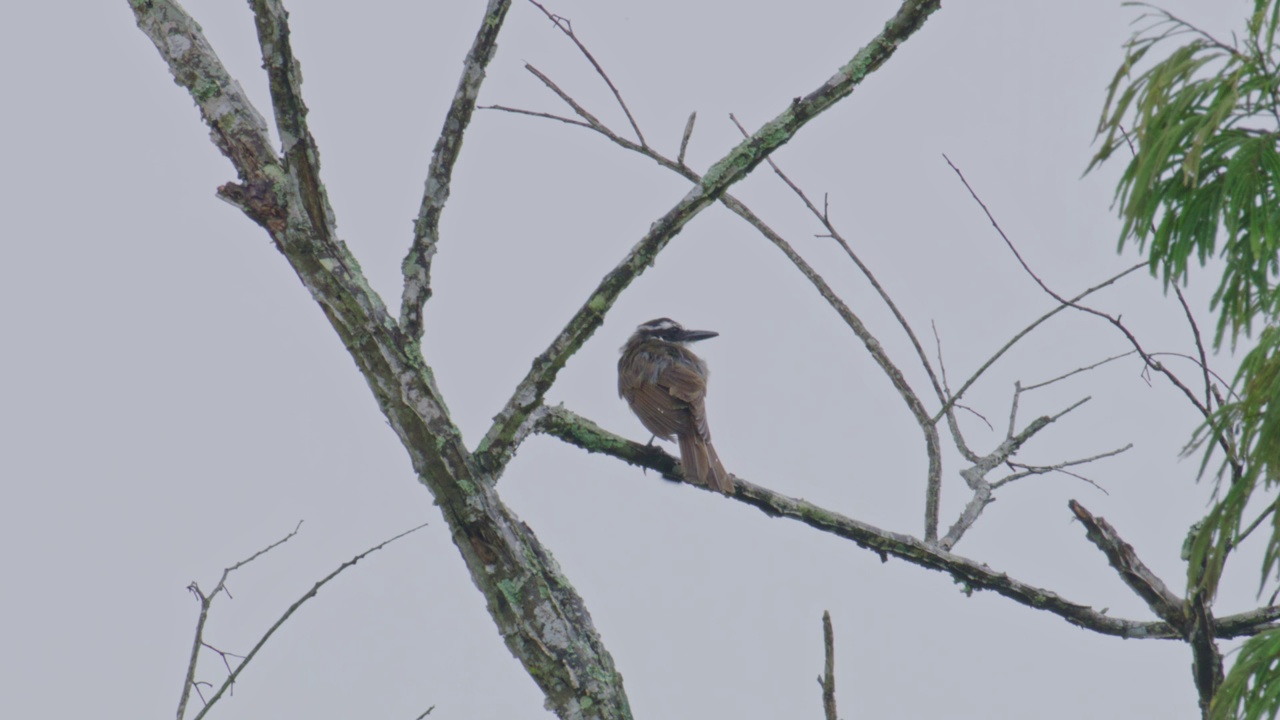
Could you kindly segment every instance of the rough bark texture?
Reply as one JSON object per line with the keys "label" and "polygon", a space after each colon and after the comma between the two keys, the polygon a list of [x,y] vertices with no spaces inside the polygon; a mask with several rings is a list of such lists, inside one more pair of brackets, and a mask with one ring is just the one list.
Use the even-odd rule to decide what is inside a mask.
{"label": "rough bark texture", "polygon": [[319,174],[319,158],[305,121],[298,68],[289,48],[286,14],[278,2],[255,0],[253,4],[284,150],[282,159],[271,149],[264,120],[229,76],[195,23],[175,2],[135,0],[132,4],[139,27],[151,38],[180,84],[191,93],[212,131],[214,142],[235,166],[241,182],[224,186],[219,193],[265,229],[321,307],[368,382],[379,405],[409,453],[414,470],[438,503],[477,587],[481,590],[504,641],[545,693],[548,707],[564,718],[628,718],[630,711],[620,678],[578,595],[531,531],[500,500],[472,462],[416,348],[367,283],[354,257],[334,232],[333,216]]}
{"label": "rough bark texture", "polygon": [[543,398],[561,368],[602,323],[606,313],[629,284],[654,262],[657,255],[693,217],[722,196],[729,187],[746,176],[771,153],[786,143],[809,121],[850,94],[869,75],[891,57],[900,45],[916,32],[941,4],[940,0],[905,0],[880,33],[861,49],[823,85],[806,96],[794,98],[788,108],[741,143],[709,169],[693,189],[679,203],[659,219],[619,265],[610,271],[550,346],[534,360],[530,370],[496,418],[495,422],[475,453],[483,466],[500,472],[530,428],[530,417],[542,404]]}
{"label": "rough bark texture", "polygon": [[[787,518],[846,539],[887,559],[891,557],[951,575],[965,591],[989,590],[1029,607],[1057,615],[1072,624],[1102,634],[1126,638],[1165,639],[1187,639],[1182,630],[1165,621],[1139,621],[1117,618],[1065,598],[1052,591],[1027,584],[974,560],[948,552],[913,537],[880,529],[801,499],[790,497],[736,477],[733,499],[755,507],[770,516]],[[656,471],[666,480],[683,481],[676,458],[657,447],[631,441],[603,429],[591,421],[563,408],[545,409],[537,418],[537,430],[589,451],[610,455],[636,466]],[[1253,635],[1272,627],[1280,617],[1280,605],[1221,618],[1208,618],[1212,638],[1225,639]]]}

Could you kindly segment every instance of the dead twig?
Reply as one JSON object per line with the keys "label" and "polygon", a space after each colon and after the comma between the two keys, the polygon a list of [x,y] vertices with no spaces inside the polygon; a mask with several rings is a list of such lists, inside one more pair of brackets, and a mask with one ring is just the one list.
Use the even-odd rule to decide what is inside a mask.
{"label": "dead twig", "polygon": [[825,658],[823,675],[817,679],[822,689],[823,707],[826,720],[838,720],[835,695],[834,656],[834,644],[833,629],[829,611],[824,610],[823,617],[824,652]]}

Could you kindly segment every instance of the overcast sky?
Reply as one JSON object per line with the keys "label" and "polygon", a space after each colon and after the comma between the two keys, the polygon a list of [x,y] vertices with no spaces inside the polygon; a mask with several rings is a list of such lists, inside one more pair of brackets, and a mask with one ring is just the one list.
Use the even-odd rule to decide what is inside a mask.
{"label": "overcast sky", "polygon": [[[423,521],[431,526],[355,566],[314,598],[277,634],[216,713],[229,718],[414,718],[434,704],[433,718],[546,718],[540,692],[503,645],[439,515],[336,335],[263,231],[213,194],[235,174],[123,2],[80,2],[12,4],[0,31],[6,109],[0,116],[0,228],[8,271],[0,289],[0,544],[6,555],[0,594],[0,718],[169,717],[176,707],[198,608],[186,585],[212,588],[221,570],[305,523],[291,542],[237,573],[213,612],[206,640],[241,654],[313,582],[359,551]],[[538,436],[524,443],[498,490],[543,541],[582,595],[622,674],[637,718],[820,718],[821,611],[830,610],[836,627],[838,698],[843,718],[1197,718],[1186,645],[1101,637],[987,592],[968,597],[946,576],[876,556],[834,537]],[[1110,207],[1118,165],[1083,177],[1103,96],[1138,11],[1115,2],[948,2],[881,70],[774,156],[815,199],[829,193],[831,215],[931,347],[935,322],[953,385],[1053,303],[1022,271],[942,158],[945,152],[965,173],[1031,264],[1054,289],[1072,295],[1137,261],[1115,253],[1119,226]],[[770,243],[720,206],[700,214],[623,297],[547,397],[640,442],[649,436],[615,394],[616,351],[636,324],[661,315],[722,335],[697,347],[713,370],[707,410],[720,457],[740,477],[897,532],[922,533],[925,458],[919,432],[893,389],[832,310]],[[488,110],[475,116],[444,218],[423,351],[471,448],[535,357],[648,227],[687,191],[687,182],[581,128]],[[1118,617],[1154,620],[1069,516],[1069,498],[1104,516],[1172,588],[1185,587],[1179,546],[1210,494],[1178,452],[1197,422],[1184,398],[1129,357],[1023,397],[1019,424],[1093,397],[1026,447],[1020,460],[1049,464],[1134,444],[1134,450],[1082,470],[1107,492],[1060,474],[1008,485],[955,552]],[[292,2],[293,40],[340,232],[392,308],[427,163],[484,3]],[[612,76],[652,144],[674,157],[688,113],[699,112],[688,161],[703,170],[738,141],[729,112],[753,130],[820,84],[881,28],[898,2],[734,2],[553,0]],[[568,113],[522,65],[532,63],[622,133],[626,122],[577,52],[530,4],[514,3],[480,102]],[[997,428],[965,415],[969,442],[986,453],[1002,440],[1015,380],[1034,384],[1127,350],[1123,336],[1098,318],[1064,315],[1041,328],[996,365],[966,400]],[[929,389],[904,340],[863,279],[773,175],[762,169],[732,190],[802,252],[868,323],[924,397]],[[1183,311],[1141,272],[1095,298],[1155,351],[1194,352]],[[271,116],[251,15],[243,2],[192,0],[185,4],[265,117]],[[1229,38],[1252,2],[1164,2],[1205,29]],[[1253,608],[1258,554],[1242,553],[1227,574],[1218,614]],[[948,441],[942,522],[951,523],[968,497]],[[1188,293],[1202,328],[1211,327],[1212,273],[1195,273]],[[220,683],[220,662],[208,655],[198,677]],[[1166,359],[1191,381],[1193,364]]]}

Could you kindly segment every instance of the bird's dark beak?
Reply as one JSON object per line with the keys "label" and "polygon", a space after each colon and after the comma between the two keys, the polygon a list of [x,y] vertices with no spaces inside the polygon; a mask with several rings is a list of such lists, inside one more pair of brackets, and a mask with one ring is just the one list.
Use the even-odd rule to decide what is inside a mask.
{"label": "bird's dark beak", "polygon": [[712,338],[718,336],[719,332],[699,330],[684,330],[680,338],[681,342],[692,342]]}

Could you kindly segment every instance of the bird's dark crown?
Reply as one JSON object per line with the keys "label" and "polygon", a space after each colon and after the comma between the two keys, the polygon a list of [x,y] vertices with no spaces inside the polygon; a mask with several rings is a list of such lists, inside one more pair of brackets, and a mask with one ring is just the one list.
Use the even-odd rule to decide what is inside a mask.
{"label": "bird's dark crown", "polygon": [[664,317],[651,320],[641,324],[637,328],[634,337],[648,339],[652,338],[674,343],[691,342],[714,337],[719,334],[712,331],[688,330],[673,320]]}

